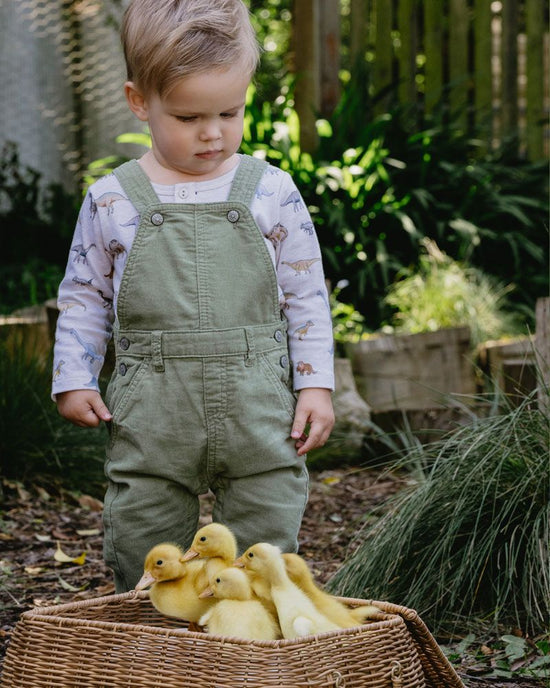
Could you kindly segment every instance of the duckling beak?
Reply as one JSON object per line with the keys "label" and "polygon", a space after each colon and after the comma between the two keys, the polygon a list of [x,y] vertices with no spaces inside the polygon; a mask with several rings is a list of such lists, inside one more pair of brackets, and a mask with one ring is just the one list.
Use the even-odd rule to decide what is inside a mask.
{"label": "duckling beak", "polygon": [[214,597],[213,596],[214,594],[212,589],[209,587],[206,588],[206,589],[201,592],[198,596],[200,598]]}
{"label": "duckling beak", "polygon": [[233,563],[233,567],[234,566],[238,568],[244,568],[244,562],[242,559],[242,557],[238,557]]}
{"label": "duckling beak", "polygon": [[134,589],[139,591],[147,588],[152,585],[155,581],[155,579],[151,573],[146,571],[136,585]]}
{"label": "duckling beak", "polygon": [[199,556],[199,552],[191,548],[183,555],[182,560],[183,561],[187,561],[192,559],[195,557]]}

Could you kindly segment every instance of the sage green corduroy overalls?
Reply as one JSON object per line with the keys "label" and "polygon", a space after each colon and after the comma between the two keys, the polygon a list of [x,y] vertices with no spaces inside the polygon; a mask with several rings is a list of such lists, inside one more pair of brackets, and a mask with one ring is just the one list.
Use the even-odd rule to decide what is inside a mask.
{"label": "sage green corduroy overalls", "polygon": [[279,306],[276,274],[263,237],[248,208],[265,167],[264,162],[243,155],[227,202],[196,204],[162,204],[136,160],[121,166],[114,172],[141,218],[120,285],[114,335],[117,363],[105,397],[113,416],[106,466],[109,484],[105,500],[105,560],[114,569],[117,592],[132,588],[142,574],[145,555],[157,542],[170,541],[188,547],[197,528],[199,511],[198,495],[211,488],[216,496],[212,519],[227,524],[236,534],[240,551],[257,541],[270,541],[288,552],[297,550],[297,536],[307,499],[307,474],[304,457],[298,457],[290,433],[296,401],[291,389],[286,323]]}

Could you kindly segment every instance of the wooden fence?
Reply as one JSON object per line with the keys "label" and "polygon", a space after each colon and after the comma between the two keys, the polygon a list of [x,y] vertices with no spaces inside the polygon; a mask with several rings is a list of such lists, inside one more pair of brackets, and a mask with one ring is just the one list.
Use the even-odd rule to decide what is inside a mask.
{"label": "wooden fence", "polygon": [[[494,147],[505,139],[517,137],[519,153],[534,161],[549,156],[548,29],[548,0],[349,0],[351,64],[358,57],[367,59],[371,65],[373,93],[378,93],[394,83],[400,102],[415,106],[420,118],[443,104],[451,115],[466,129],[475,123],[488,125],[488,138]],[[338,87],[333,76],[336,70],[326,71],[327,60],[339,59],[333,44],[346,39],[339,34],[340,0],[295,0],[296,70],[309,76],[302,80],[304,88],[296,97],[305,132],[306,147],[314,146],[312,111],[327,113],[326,102]],[[305,30],[314,17],[318,33]],[[389,96],[379,104],[382,109],[389,105]]]}
{"label": "wooden fence", "polygon": [[[299,79],[295,102],[302,122],[304,148],[311,148],[315,142],[315,112],[328,112],[337,103],[340,87],[338,76],[342,43],[349,45],[351,55],[364,57],[372,65],[373,91],[395,82],[401,101],[417,105],[419,113],[432,111],[443,98],[465,123],[490,119],[492,140],[493,144],[519,129],[521,153],[532,159],[548,157],[548,0],[294,0],[293,14],[295,66]],[[0,142],[15,141],[23,163],[41,171],[44,182],[59,181],[70,187],[91,160],[115,152],[134,154],[127,146],[113,147],[114,136],[127,131],[142,131],[142,126],[130,113],[121,95],[125,72],[116,25],[127,0],[0,0],[0,81],[3,97],[0,101],[0,116],[3,124]]]}

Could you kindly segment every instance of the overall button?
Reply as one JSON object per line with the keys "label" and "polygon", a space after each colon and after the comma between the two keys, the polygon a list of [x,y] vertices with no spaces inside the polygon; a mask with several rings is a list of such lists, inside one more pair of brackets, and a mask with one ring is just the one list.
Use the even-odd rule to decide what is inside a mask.
{"label": "overall button", "polygon": [[276,342],[280,343],[282,341],[283,337],[282,333],[280,330],[276,330],[274,334],[274,338]]}
{"label": "overall button", "polygon": [[280,358],[280,366],[284,368],[286,368],[288,365],[288,358],[286,355],[282,355]]}
{"label": "overall button", "polygon": [[238,210],[232,209],[233,210],[229,210],[227,214],[227,218],[231,223],[235,223],[239,220],[240,216],[240,214]]}
{"label": "overall button", "polygon": [[120,349],[124,350],[125,352],[130,346],[130,342],[128,338],[124,337],[120,339],[119,344]]}
{"label": "overall button", "polygon": [[119,372],[121,376],[125,376],[125,373],[126,375],[128,369],[126,364],[124,363],[120,363],[119,368]]}
{"label": "overall button", "polygon": [[159,226],[163,224],[164,220],[163,215],[160,213],[153,213],[150,219],[152,224],[156,226]]}
{"label": "overall button", "polygon": [[188,189],[184,188],[182,188],[178,190],[177,194],[179,197],[180,198],[184,200],[185,199],[189,196],[189,192]]}

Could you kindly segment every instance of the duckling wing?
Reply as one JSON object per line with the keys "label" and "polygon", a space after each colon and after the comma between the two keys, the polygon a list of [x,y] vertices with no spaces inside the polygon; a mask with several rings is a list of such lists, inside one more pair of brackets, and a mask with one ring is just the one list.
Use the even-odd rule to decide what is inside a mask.
{"label": "duckling wing", "polygon": [[257,601],[219,600],[215,606],[200,618],[199,624],[207,627],[209,634],[242,638],[250,640],[273,640],[280,637],[279,629],[275,622]]}
{"label": "duckling wing", "polygon": [[318,611],[308,597],[292,583],[287,584],[281,587],[272,587],[273,600],[276,607],[280,625],[284,638],[293,638],[299,635],[312,634],[339,629],[340,627],[331,621]]}
{"label": "duckling wing", "polygon": [[197,622],[201,615],[205,613],[214,603],[213,598],[208,598],[202,599],[198,597],[198,593],[194,586],[186,582],[179,581],[177,582],[154,585],[150,592],[150,598],[152,603],[158,611],[169,616],[184,619],[190,622]]}

